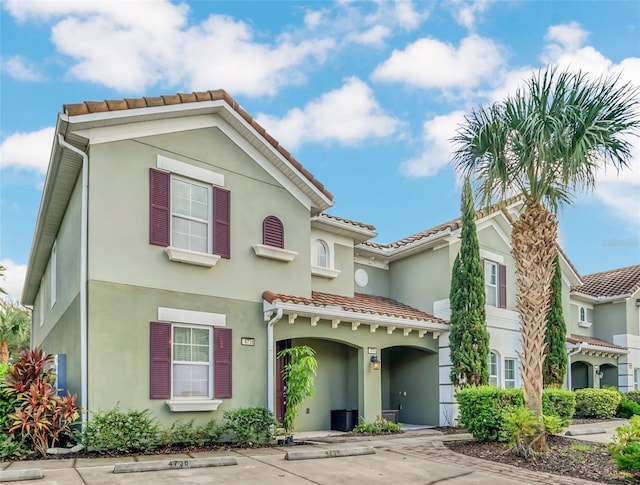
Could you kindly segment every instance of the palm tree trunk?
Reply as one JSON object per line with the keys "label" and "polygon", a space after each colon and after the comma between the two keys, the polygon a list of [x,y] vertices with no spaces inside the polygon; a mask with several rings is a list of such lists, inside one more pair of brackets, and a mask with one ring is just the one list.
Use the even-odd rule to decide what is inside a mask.
{"label": "palm tree trunk", "polygon": [[8,345],[6,341],[4,340],[0,340],[0,363],[7,364],[9,360],[9,354]]}
{"label": "palm tree trunk", "polygon": [[[557,237],[557,221],[554,215],[545,209],[541,204],[529,200],[518,220],[514,222],[512,230],[512,250],[516,266],[517,302],[520,316],[522,349],[524,354],[520,356],[520,363],[525,407],[533,412],[535,416],[542,417],[543,368],[545,353],[545,342],[546,322],[551,291],[551,282],[554,272],[554,261],[557,251],[556,241]],[[533,450],[540,451],[547,449],[542,425],[532,440]]]}

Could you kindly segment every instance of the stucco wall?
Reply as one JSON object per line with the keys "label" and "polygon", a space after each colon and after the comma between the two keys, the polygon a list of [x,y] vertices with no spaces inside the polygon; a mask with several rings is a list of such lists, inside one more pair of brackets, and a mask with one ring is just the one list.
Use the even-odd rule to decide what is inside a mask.
{"label": "stucco wall", "polygon": [[[329,243],[333,252],[334,269],[340,270],[340,274],[335,279],[326,278],[314,275],[312,278],[312,289],[316,291],[352,297],[354,290],[354,281],[353,277],[354,271],[353,245],[349,246],[338,242],[333,242],[327,235],[322,238]],[[320,236],[322,234],[315,231],[312,235],[312,241],[315,241],[316,236]]]}
{"label": "stucco wall", "polygon": [[623,301],[622,303],[604,303],[595,306],[593,313],[593,335],[597,338],[608,341],[612,341],[614,335],[626,333],[627,328],[626,321],[626,307]]}
{"label": "stucco wall", "polygon": [[[93,145],[91,149],[90,194],[89,279],[115,282],[132,285],[259,302],[265,289],[305,296],[310,296],[310,278],[309,211],[222,133],[216,127],[187,132]],[[221,259],[215,267],[209,268],[169,261],[163,247],[149,244],[149,169],[156,166],[157,154],[225,175],[225,188],[231,191],[231,259]],[[262,242],[262,220],[268,215],[275,215],[283,221],[285,233],[285,248],[299,252],[294,261],[288,263],[256,257],[252,248],[253,244]]]}
{"label": "stucco wall", "polygon": [[355,263],[354,266],[354,272],[360,269],[366,271],[368,278],[367,286],[361,287],[355,284],[354,291],[371,295],[388,297],[390,296],[389,281],[389,270]]}
{"label": "stucco wall", "polygon": [[[91,281],[89,288],[89,371],[90,375],[89,396],[89,408],[107,410],[119,404],[121,409],[150,409],[162,422],[167,423],[174,419],[195,419],[202,421],[221,418],[223,411],[244,406],[267,406],[266,371],[266,357],[267,353],[266,330],[261,304],[230,299],[210,297],[190,293],[151,289],[138,286],[124,285],[107,282]],[[226,327],[232,329],[233,379],[233,398],[225,399],[216,412],[171,413],[163,399],[149,399],[149,338],[150,322],[158,320],[157,307],[163,307],[226,314]],[[240,346],[241,337],[255,337],[255,346]]]}

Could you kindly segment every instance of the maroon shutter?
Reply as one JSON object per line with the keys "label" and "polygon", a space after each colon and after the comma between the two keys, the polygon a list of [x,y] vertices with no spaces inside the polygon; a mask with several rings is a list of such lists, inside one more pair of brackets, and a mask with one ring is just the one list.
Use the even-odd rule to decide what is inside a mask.
{"label": "maroon shutter", "polygon": [[165,246],[169,246],[170,242],[169,230],[170,226],[169,220],[170,216],[170,174],[153,168],[150,171],[150,209],[149,213],[150,219],[150,240],[150,244]]}
{"label": "maroon shutter", "polygon": [[279,218],[272,216],[267,216],[263,222],[263,244],[284,249],[284,230],[283,225]]}
{"label": "maroon shutter", "polygon": [[230,191],[217,187],[213,187],[213,253],[227,259],[230,259]]}
{"label": "maroon shutter", "polygon": [[171,395],[171,325],[167,323],[151,322],[150,327],[150,399],[169,399]]}
{"label": "maroon shutter", "polygon": [[214,333],[214,398],[232,398],[232,331],[228,328],[221,328],[215,327]]}
{"label": "maroon shutter", "polygon": [[506,294],[506,266],[501,264],[499,266],[499,273],[498,277],[499,281],[499,308],[506,308],[507,299]]}

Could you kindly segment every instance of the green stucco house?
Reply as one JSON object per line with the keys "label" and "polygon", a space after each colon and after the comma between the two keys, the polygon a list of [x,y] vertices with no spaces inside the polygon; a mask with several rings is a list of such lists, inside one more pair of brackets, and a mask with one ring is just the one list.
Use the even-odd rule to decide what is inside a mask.
{"label": "green stucco house", "polygon": [[[223,410],[256,405],[267,406],[281,417],[287,402],[277,351],[303,343],[314,348],[319,363],[315,396],[304,403],[296,428],[300,430],[330,429],[333,416],[346,412],[372,422],[379,414],[406,423],[428,425],[450,424],[456,415],[455,397],[449,378],[449,292],[451,268],[459,247],[460,220],[450,221],[389,244],[376,243],[376,227],[325,213],[334,205],[332,194],[223,90],[162,96],[70,104],[59,114],[24,287],[23,303],[32,306],[32,344],[64,357],[67,389],[78,394],[85,410],[147,408],[164,423],[193,418],[202,422],[221,416]],[[562,252],[564,305],[570,331],[567,339],[573,367],[583,360],[594,378],[579,383],[598,388],[602,364],[610,364],[621,388],[633,387],[640,359],[637,289],[608,301],[581,290],[584,281]],[[518,387],[520,343],[513,260],[510,251],[510,223],[520,207],[516,202],[500,210],[478,214],[477,227],[486,278],[488,328],[491,334],[490,383],[504,387]],[[595,323],[588,329],[577,320],[583,306]],[[587,355],[595,346],[608,346],[607,354]],[[610,308],[622,297],[625,311]]]}

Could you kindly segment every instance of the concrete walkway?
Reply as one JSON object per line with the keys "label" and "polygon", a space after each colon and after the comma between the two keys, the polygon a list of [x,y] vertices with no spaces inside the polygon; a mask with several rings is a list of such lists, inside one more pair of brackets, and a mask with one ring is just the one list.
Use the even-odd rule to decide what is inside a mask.
{"label": "concrete walkway", "polygon": [[591,423],[578,424],[569,426],[563,434],[569,437],[580,440],[587,441],[605,443],[610,443],[617,428],[628,424],[628,420],[624,419],[612,419],[610,420],[602,421]]}
{"label": "concrete walkway", "polygon": [[[445,447],[443,441],[471,438],[469,434],[443,435],[434,429],[408,431],[400,435],[352,438],[333,433],[329,436],[316,436],[313,444],[281,447],[226,451],[203,452],[178,455],[143,455],[113,458],[66,458],[6,463],[0,463],[0,481],[7,483],[2,474],[23,470],[41,470],[43,477],[29,483],[53,485],[153,484],[242,484],[271,485],[294,484],[324,484],[328,485],[377,484],[411,485],[415,484],[480,485],[508,485],[541,483],[567,485],[589,484],[596,483],[570,477],[561,477],[483,460],[455,453]],[[115,464],[130,462],[138,463],[158,460],[178,464],[177,468],[145,472],[114,474]],[[352,451],[354,456],[300,460],[285,460],[287,452],[331,450],[331,453],[310,453],[310,455],[350,455]],[[224,458],[225,462],[235,461],[238,465],[207,468],[190,468],[190,462],[197,458]],[[356,454],[358,449],[373,448],[376,454]],[[296,434],[296,440],[313,439],[309,434]]]}

